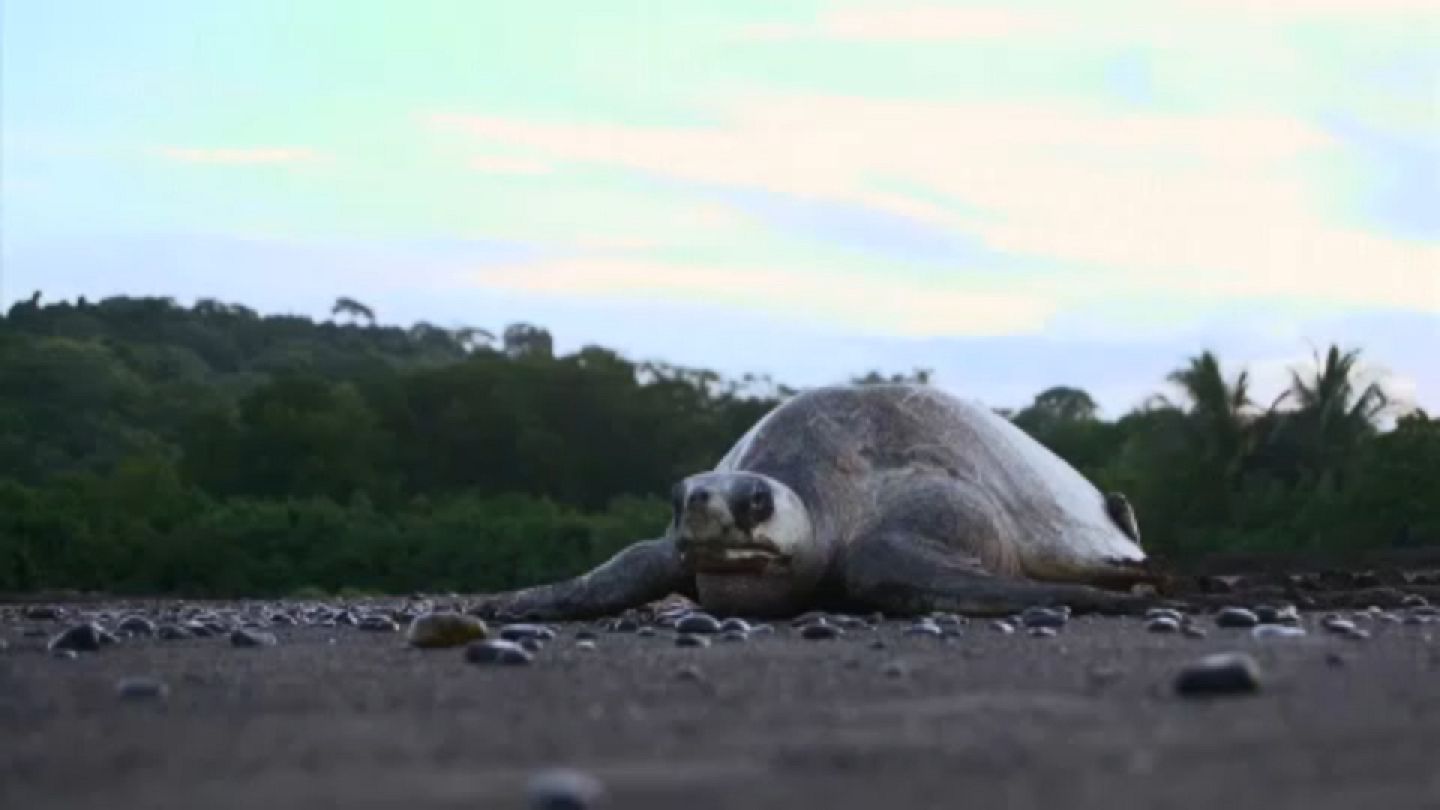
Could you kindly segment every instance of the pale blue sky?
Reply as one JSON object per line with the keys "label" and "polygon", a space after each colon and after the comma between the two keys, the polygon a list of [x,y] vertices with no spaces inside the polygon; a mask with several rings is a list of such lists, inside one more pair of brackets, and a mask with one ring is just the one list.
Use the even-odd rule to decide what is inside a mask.
{"label": "pale blue sky", "polygon": [[934,367],[941,384],[999,406],[1017,406],[1051,383],[1086,386],[1116,415],[1161,387],[1164,373],[1204,347],[1252,370],[1265,394],[1329,340],[1361,345],[1397,395],[1440,410],[1440,16],[1433,2],[1374,0],[1041,3],[765,2],[412,2],[315,0],[243,3],[4,1],[0,248],[5,303],[39,288],[49,299],[122,293],[224,298],[261,309],[323,315],[336,295],[360,297],[389,321],[498,326],[521,319],[549,326],[562,350],[597,341],[634,355],[811,385],[867,371]]}

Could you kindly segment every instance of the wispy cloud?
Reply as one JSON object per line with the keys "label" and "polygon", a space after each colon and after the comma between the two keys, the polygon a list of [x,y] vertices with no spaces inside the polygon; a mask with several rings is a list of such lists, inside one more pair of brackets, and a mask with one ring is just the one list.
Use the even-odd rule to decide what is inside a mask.
{"label": "wispy cloud", "polygon": [[906,7],[839,7],[826,10],[814,22],[795,24],[757,24],[744,29],[745,38],[761,41],[791,41],[813,39],[852,41],[937,41],[998,38],[1026,34],[1053,32],[1060,29],[1060,21],[1053,15],[1005,6],[967,7],[925,5]]}
{"label": "wispy cloud", "polygon": [[724,266],[614,258],[582,257],[476,270],[468,276],[475,284],[489,289],[566,297],[684,302],[729,307],[815,324],[843,323],[854,332],[899,335],[988,335],[1039,332],[1056,309],[1056,302],[1019,292],[1001,292],[967,289],[951,281],[923,285],[890,283],[882,278],[845,278],[830,274],[748,266]]}
{"label": "wispy cloud", "polygon": [[303,147],[252,147],[246,148],[166,146],[153,150],[153,154],[165,159],[182,163],[224,165],[264,165],[313,163],[322,158],[321,153],[314,149]]}
{"label": "wispy cloud", "polygon": [[[1307,162],[1345,159],[1342,142],[1320,126],[1282,115],[1105,115],[1078,107],[908,102],[839,97],[793,96],[748,99],[733,105],[715,126],[687,128],[573,124],[454,114],[433,116],[432,125],[467,132],[478,142],[528,148],[562,159],[621,167],[683,181],[742,190],[741,205],[756,192],[862,207],[883,203],[896,216],[920,215],[930,234],[946,234],[975,250],[1054,262],[1076,269],[1065,283],[1072,292],[1101,296],[1174,291],[1219,300],[1262,296],[1440,311],[1440,244],[1384,236],[1331,217],[1305,169]],[[898,181],[958,200],[963,206],[950,211],[877,187],[876,179]]]}
{"label": "wispy cloud", "polygon": [[544,161],[521,157],[498,155],[478,155],[468,159],[466,165],[470,170],[486,174],[513,175],[530,175],[534,176],[551,174],[556,170],[553,165]]}

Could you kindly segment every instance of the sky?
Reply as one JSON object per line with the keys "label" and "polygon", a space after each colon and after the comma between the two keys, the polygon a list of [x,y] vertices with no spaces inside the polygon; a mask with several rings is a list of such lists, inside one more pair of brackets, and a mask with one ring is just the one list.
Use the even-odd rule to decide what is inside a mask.
{"label": "sky", "polygon": [[1270,396],[1330,342],[1362,348],[1367,371],[1400,401],[1440,409],[1440,5],[1430,0],[1257,0],[944,3],[748,0],[526,0],[253,0],[249,2],[0,0],[0,307],[39,290],[47,301],[120,294],[222,299],[262,310],[326,317],[336,296],[359,298],[387,322],[499,328],[519,320],[547,326],[563,352],[596,342],[631,356],[811,386],[868,372],[932,368],[937,384],[998,407],[1017,407],[1056,383],[1087,388],[1113,418],[1165,388],[1164,375],[1207,348]]}

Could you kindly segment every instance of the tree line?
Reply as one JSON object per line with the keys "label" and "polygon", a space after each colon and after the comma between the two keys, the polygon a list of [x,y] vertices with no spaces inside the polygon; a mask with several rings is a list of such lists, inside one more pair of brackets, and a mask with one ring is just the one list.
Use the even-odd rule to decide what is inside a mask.
{"label": "tree line", "polygon": [[[584,570],[635,539],[659,535],[669,510],[661,496],[678,477],[709,468],[750,425],[794,390],[763,377],[727,379],[710,371],[632,360],[597,345],[557,356],[548,330],[520,322],[498,330],[419,323],[407,328],[379,325],[373,309],[351,298],[337,299],[331,320],[261,315],[243,306],[204,299],[187,308],[163,297],[46,303],[37,297],[14,304],[0,321],[0,592],[49,588],[226,595],[287,593],[298,588],[484,591],[555,578]],[[1208,351],[1186,361],[1145,405],[1114,420],[1102,419],[1092,398],[1079,387],[1054,386],[1008,417],[1103,488],[1125,491],[1137,508],[1147,549],[1178,560],[1225,550],[1319,552],[1440,545],[1440,422],[1419,411],[1401,415],[1388,430],[1378,425],[1389,404],[1383,388],[1359,384],[1359,352],[1333,346],[1275,402],[1256,404],[1245,372],[1229,375]],[[851,382],[926,381],[927,371],[895,375],[870,372]]]}

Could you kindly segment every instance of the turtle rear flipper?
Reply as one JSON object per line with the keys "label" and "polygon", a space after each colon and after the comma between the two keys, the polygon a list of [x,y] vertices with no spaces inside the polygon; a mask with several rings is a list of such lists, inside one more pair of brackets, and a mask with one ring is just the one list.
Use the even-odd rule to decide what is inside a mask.
{"label": "turtle rear flipper", "polygon": [[1151,597],[1110,591],[1088,585],[1041,582],[997,576],[985,569],[977,558],[905,531],[891,531],[866,537],[851,549],[844,570],[847,595],[865,609],[896,615],[917,615],[941,610],[973,616],[1007,616],[1033,606],[1066,606],[1077,613],[1138,614],[1158,603]]}

